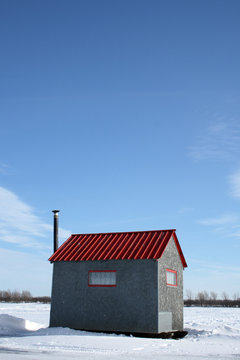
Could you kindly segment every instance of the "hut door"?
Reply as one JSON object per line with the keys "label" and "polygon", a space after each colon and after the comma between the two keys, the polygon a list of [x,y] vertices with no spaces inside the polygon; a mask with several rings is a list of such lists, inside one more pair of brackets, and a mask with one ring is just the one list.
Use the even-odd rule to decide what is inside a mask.
{"label": "hut door", "polygon": [[163,332],[167,332],[172,331],[172,312],[159,312],[158,323],[158,331],[159,333]]}

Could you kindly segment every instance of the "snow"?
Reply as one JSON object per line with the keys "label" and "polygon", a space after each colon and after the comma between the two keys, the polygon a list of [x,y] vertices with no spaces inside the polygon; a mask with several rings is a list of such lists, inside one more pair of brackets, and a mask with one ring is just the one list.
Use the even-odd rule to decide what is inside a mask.
{"label": "snow", "polygon": [[225,360],[229,359],[240,360],[240,308],[201,308],[193,307],[184,309],[185,315],[185,329],[190,333],[184,338],[179,340],[142,338],[121,335],[92,333],[64,328],[48,328],[50,306],[45,304],[33,304],[29,303],[19,304],[0,303],[0,360],[24,360],[77,359],[101,360],[105,359],[130,360],[140,359],[163,360],[183,359],[192,360],[214,359]]}

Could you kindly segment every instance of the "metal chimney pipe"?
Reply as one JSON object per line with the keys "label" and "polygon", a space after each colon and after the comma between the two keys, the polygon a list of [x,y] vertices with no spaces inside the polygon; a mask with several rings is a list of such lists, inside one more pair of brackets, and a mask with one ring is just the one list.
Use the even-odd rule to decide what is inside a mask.
{"label": "metal chimney pipe", "polygon": [[53,233],[54,247],[54,251],[55,253],[58,248],[58,216],[59,210],[52,210],[52,211],[54,214],[54,222]]}

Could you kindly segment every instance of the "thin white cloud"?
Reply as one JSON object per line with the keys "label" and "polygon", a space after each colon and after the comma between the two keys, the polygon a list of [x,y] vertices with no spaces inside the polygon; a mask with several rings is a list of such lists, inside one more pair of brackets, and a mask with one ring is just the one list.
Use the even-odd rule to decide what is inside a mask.
{"label": "thin white cloud", "polygon": [[[235,239],[239,240],[240,238],[240,231],[234,231],[231,233],[229,233],[229,237],[235,238]],[[239,242],[238,244],[240,245]]]}
{"label": "thin white cloud", "polygon": [[[34,210],[27,204],[20,200],[18,196],[12,192],[0,186],[0,241],[17,244],[22,247],[35,248],[49,248],[50,244],[46,241],[52,238],[52,226],[43,222],[38,216],[34,214]],[[67,238],[70,232],[60,228],[60,236]]]}
{"label": "thin white cloud", "polygon": [[220,160],[225,159],[223,160],[237,159],[240,155],[240,125],[231,119],[226,118],[215,115],[217,118],[208,128],[204,130],[202,134],[196,139],[196,144],[190,147],[190,156],[196,160],[203,160],[207,159]]}
{"label": "thin white cloud", "polygon": [[239,245],[240,233],[239,226],[240,220],[240,216],[239,214],[231,213],[227,213],[229,214],[224,214],[218,217],[207,218],[199,220],[197,223],[200,224],[209,228],[211,233],[215,233],[219,235],[225,239],[231,239],[231,238],[236,240],[232,245],[235,249],[240,247],[240,243]]}
{"label": "thin white cloud", "polygon": [[230,176],[229,178],[231,189],[230,191],[232,196],[236,198],[240,198],[240,170]]}
{"label": "thin white cloud", "polygon": [[10,166],[5,163],[0,163],[0,174],[7,174],[9,170]]}
{"label": "thin white cloud", "polygon": [[211,226],[218,226],[225,225],[234,224],[240,220],[239,216],[238,216],[235,214],[224,214],[218,217],[202,219],[198,221],[199,224]]}
{"label": "thin white cloud", "polygon": [[237,273],[239,277],[240,275],[240,266],[234,266],[224,263],[225,264],[214,263],[213,261],[209,262],[207,261],[194,258],[192,258],[188,261],[191,263],[197,265],[197,271],[201,271],[204,269],[210,269],[218,271],[226,272],[231,273]]}
{"label": "thin white cloud", "polygon": [[178,212],[180,214],[186,214],[190,213],[194,211],[194,208],[190,207],[183,207],[179,209]]}

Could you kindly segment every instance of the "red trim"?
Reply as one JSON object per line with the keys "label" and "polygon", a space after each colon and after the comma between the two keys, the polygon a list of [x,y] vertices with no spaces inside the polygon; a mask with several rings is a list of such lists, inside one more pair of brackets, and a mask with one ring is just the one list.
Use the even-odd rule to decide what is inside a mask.
{"label": "red trim", "polygon": [[95,272],[115,272],[116,274],[116,270],[89,270],[88,273],[88,286],[91,287],[116,287],[116,284],[110,285],[106,285],[96,284],[98,285],[93,284],[89,284],[89,277],[90,273]]}
{"label": "red trim", "polygon": [[[167,286],[176,287],[178,286],[177,281],[177,271],[170,269],[166,269],[166,284]],[[176,284],[169,284],[167,281],[167,272],[170,272],[175,274],[176,276]]]}
{"label": "red trim", "polygon": [[179,255],[183,265],[183,268],[189,267],[188,266],[185,259],[179,243],[178,240],[178,239],[175,232],[174,231],[173,236],[174,239]]}

